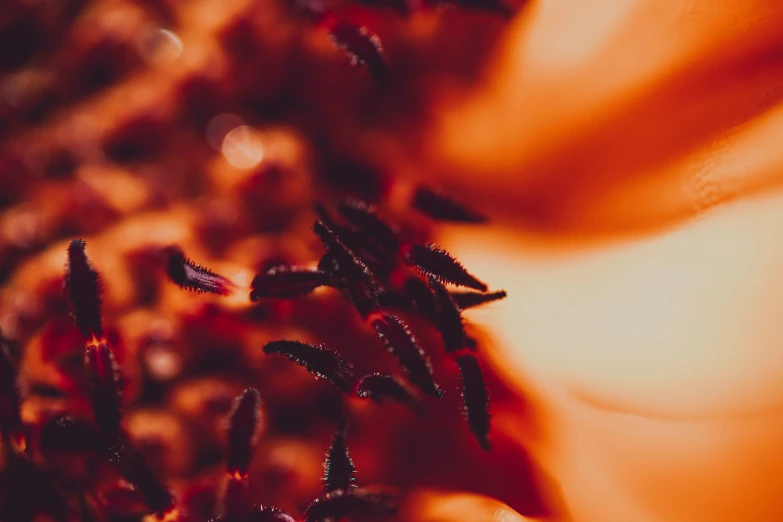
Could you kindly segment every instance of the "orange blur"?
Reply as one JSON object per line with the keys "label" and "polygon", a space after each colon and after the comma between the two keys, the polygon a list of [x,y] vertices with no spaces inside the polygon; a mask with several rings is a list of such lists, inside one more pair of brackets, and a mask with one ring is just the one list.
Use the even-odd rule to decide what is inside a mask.
{"label": "orange blur", "polygon": [[[442,243],[493,288],[506,288],[509,298],[465,315],[491,333],[499,347],[491,353],[494,366],[530,405],[532,412],[505,412],[493,418],[493,427],[530,451],[554,481],[550,494],[570,522],[626,522],[783,521],[779,489],[783,479],[783,351],[783,270],[783,213],[781,131],[783,123],[782,4],[773,1],[657,2],[650,0],[591,2],[534,0],[516,17],[479,93],[444,97],[429,140],[415,160],[400,159],[400,170],[413,178],[436,179],[489,213],[505,218],[506,225],[491,231],[456,227],[443,231]],[[427,520],[523,520],[488,501],[435,495],[427,500]]]}

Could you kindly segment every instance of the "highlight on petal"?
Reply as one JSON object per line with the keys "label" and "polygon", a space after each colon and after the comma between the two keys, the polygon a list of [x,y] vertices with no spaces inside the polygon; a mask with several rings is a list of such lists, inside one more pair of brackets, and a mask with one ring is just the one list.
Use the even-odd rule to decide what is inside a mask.
{"label": "highlight on petal", "polygon": [[422,213],[435,220],[459,223],[482,223],[487,221],[486,216],[462,203],[457,201],[446,195],[441,191],[437,191],[427,187],[420,186],[415,189],[412,201],[413,208]]}
{"label": "highlight on petal", "polygon": [[455,352],[461,349],[465,346],[465,333],[464,324],[460,310],[450,295],[447,289],[434,277],[430,277],[429,282],[436,301],[436,305],[435,326],[441,334],[446,352],[451,353]]}
{"label": "highlight on petal", "polygon": [[357,26],[349,22],[334,20],[329,24],[329,33],[335,45],[348,55],[353,66],[362,65],[370,74],[381,88],[385,88],[388,84],[389,78],[388,66],[385,59],[382,45],[379,36],[370,32],[365,26]]}
{"label": "highlight on petal", "polygon": [[355,378],[352,365],[332,350],[322,345],[317,346],[295,341],[282,340],[268,343],[262,349],[267,354],[278,354],[286,356],[292,361],[304,367],[318,379],[325,379],[349,394],[353,389]]}
{"label": "highlight on petal", "polygon": [[457,356],[456,361],[461,373],[461,383],[463,403],[463,413],[468,423],[470,429],[483,449],[488,451],[490,447],[489,437],[490,427],[489,398],[480,367],[476,358],[471,355]]}
{"label": "highlight on petal", "polygon": [[334,435],[324,464],[325,468],[325,472],[323,488],[325,493],[327,493],[338,490],[348,490],[355,487],[354,483],[356,470],[345,442],[345,426],[342,426]]}
{"label": "highlight on petal", "polygon": [[404,381],[390,374],[384,374],[376,373],[362,377],[359,382],[356,389],[356,395],[361,398],[365,399],[369,399],[375,402],[382,402],[386,400],[391,400],[406,405],[418,413],[424,413],[419,399]]}
{"label": "highlight on petal", "polygon": [[86,243],[78,238],[71,241],[67,250],[67,259],[64,288],[64,292],[69,302],[71,313],[78,328],[87,339],[94,338],[99,339],[103,337],[103,328],[101,314],[101,284],[99,274],[92,266],[86,254]]}
{"label": "highlight on petal", "polygon": [[119,387],[119,370],[111,349],[107,344],[103,343],[98,345],[91,345],[86,348],[85,361],[89,386],[89,395],[95,419],[108,444],[113,447],[119,441],[121,416],[121,391]]}
{"label": "highlight on petal", "polygon": [[442,397],[442,391],[434,380],[432,368],[429,359],[421,348],[418,341],[405,323],[398,316],[383,314],[372,321],[373,325],[389,351],[397,360],[411,382],[425,393],[437,398]]}
{"label": "highlight on petal", "polygon": [[312,503],[304,513],[304,522],[319,522],[327,520],[337,520],[354,517],[361,518],[378,518],[387,517],[395,514],[398,508],[398,496],[387,493],[370,491],[358,488],[349,491],[337,490],[326,494]]}
{"label": "highlight on petal", "polygon": [[454,291],[450,292],[451,297],[458,306],[460,310],[464,310],[472,308],[495,301],[505,299],[507,296],[507,292],[503,290],[487,293],[467,291]]}
{"label": "highlight on petal", "polygon": [[254,448],[260,432],[261,404],[259,392],[253,388],[248,388],[242,394],[235,398],[232,408],[229,414],[227,471],[230,475],[243,477],[247,475]]}
{"label": "highlight on petal", "polygon": [[201,293],[203,292],[226,296],[235,285],[225,277],[216,274],[205,267],[194,263],[188,259],[180,248],[175,246],[170,246],[163,251],[166,258],[166,273],[172,282],[185,289]]}
{"label": "highlight on petal", "polygon": [[329,284],[329,274],[319,269],[311,269],[288,265],[280,265],[269,270],[265,273],[257,275],[252,281],[250,297],[251,301],[258,301],[264,298],[291,298],[308,294],[317,288]]}
{"label": "highlight on petal", "polygon": [[487,290],[487,286],[472,275],[447,251],[433,245],[425,245],[411,244],[404,247],[402,252],[404,261],[418,269],[427,276],[433,276],[444,282],[475,289],[483,292]]}

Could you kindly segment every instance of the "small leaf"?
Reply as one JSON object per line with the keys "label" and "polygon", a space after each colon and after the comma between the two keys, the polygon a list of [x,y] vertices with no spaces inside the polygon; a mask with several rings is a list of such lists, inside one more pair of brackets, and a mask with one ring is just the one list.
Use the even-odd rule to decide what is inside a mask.
{"label": "small leaf", "polygon": [[101,285],[99,273],[94,270],[86,254],[84,241],[80,239],[73,239],[70,243],[67,250],[67,259],[64,292],[69,301],[71,313],[78,328],[87,339],[101,339],[103,335],[103,330],[101,314]]}
{"label": "small leaf", "polygon": [[461,373],[461,382],[463,402],[463,413],[471,430],[482,448],[488,451],[490,447],[489,437],[490,427],[489,398],[482,373],[476,358],[471,355],[457,356],[456,361]]}
{"label": "small leaf", "polygon": [[266,344],[262,350],[267,354],[274,353],[284,355],[294,362],[304,367],[317,378],[325,379],[342,390],[349,393],[352,391],[355,380],[352,365],[335,352],[322,345],[317,346],[295,341],[280,340]]}
{"label": "small leaf", "polygon": [[487,286],[472,275],[447,251],[433,245],[425,245],[412,244],[406,246],[402,252],[405,262],[416,267],[424,274],[429,277],[435,277],[442,282],[449,283],[459,286],[463,286],[481,291],[486,291]]}
{"label": "small leaf", "polygon": [[345,442],[345,429],[344,426],[334,434],[331,445],[326,457],[325,464],[324,491],[326,493],[337,490],[348,490],[354,487],[355,473],[355,467],[351,458]]}
{"label": "small leaf", "polygon": [[166,272],[170,280],[182,288],[200,293],[205,292],[220,295],[228,295],[235,286],[232,282],[202,266],[194,263],[187,258],[179,247],[171,246],[163,250],[166,257]]}
{"label": "small leaf", "polygon": [[460,223],[482,223],[486,221],[486,217],[482,214],[447,196],[443,192],[420,186],[416,188],[412,202],[412,206],[429,217],[436,220]]}
{"label": "small leaf", "polygon": [[378,318],[374,319],[372,323],[390,353],[396,357],[401,367],[412,383],[426,393],[437,398],[442,397],[442,392],[434,380],[430,361],[419,345],[418,341],[408,327],[398,316],[383,314]]}

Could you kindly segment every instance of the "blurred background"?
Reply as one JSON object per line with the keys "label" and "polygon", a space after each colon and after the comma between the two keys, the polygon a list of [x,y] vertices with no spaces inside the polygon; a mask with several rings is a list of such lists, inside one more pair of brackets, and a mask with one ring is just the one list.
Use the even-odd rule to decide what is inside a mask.
{"label": "blurred background", "polygon": [[[22,418],[31,428],[30,454],[73,507],[84,501],[97,520],[138,520],[146,511],[137,494],[97,455],[60,452],[44,436],[59,415],[90,419],[83,374],[83,340],[68,318],[62,290],[66,246],[71,237],[84,237],[93,266],[102,274],[104,320],[123,375],[124,426],[160,477],[169,484],[191,521],[208,520],[214,514],[225,467],[225,417],[235,396],[248,386],[258,387],[262,397],[263,430],[250,472],[251,499],[300,514],[321,489],[324,456],[339,416],[349,417],[348,441],[362,485],[384,484],[410,491],[419,488],[461,489],[492,495],[525,515],[544,511],[524,470],[533,466],[517,445],[498,436],[492,453],[482,453],[460,416],[457,368],[436,349],[427,349],[446,396],[422,418],[395,404],[374,405],[348,398],[343,405],[335,390],[284,359],[264,356],[260,347],[271,340],[290,339],[330,345],[357,365],[359,374],[395,370],[377,335],[365,328],[349,302],[332,290],[287,302],[248,303],[246,291],[227,300],[188,293],[165,281],[157,256],[159,246],[179,244],[190,257],[246,288],[253,276],[281,263],[314,264],[321,252],[311,230],[314,204],[349,196],[375,203],[411,237],[425,241],[436,233],[431,221],[409,208],[410,186],[395,171],[396,160],[374,135],[391,136],[413,146],[427,133],[432,104],[446,95],[473,90],[513,5],[319,3],[291,0],[2,0],[0,13],[0,328],[24,383]],[[380,39],[389,80],[382,84],[335,43],[319,12],[366,29]],[[488,372],[493,412],[525,408]],[[410,317],[425,346],[438,347],[436,331]]]}

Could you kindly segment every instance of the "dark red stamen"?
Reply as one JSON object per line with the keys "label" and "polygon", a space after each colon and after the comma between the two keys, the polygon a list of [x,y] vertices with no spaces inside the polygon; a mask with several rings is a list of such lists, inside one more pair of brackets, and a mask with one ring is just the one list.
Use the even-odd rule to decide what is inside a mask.
{"label": "dark red stamen", "polygon": [[396,252],[399,248],[399,241],[397,232],[378,216],[376,208],[360,201],[350,201],[341,203],[337,206],[338,210],[347,221],[357,227],[367,239],[380,248],[390,253]]}
{"label": "dark red stamen", "polygon": [[335,44],[349,56],[352,65],[362,65],[370,74],[381,88],[385,88],[388,84],[389,78],[388,66],[384,57],[384,52],[379,37],[371,32],[364,26],[357,26],[348,22],[337,20],[332,20],[326,25]]}
{"label": "dark red stamen", "polygon": [[503,290],[488,293],[484,293],[468,291],[455,291],[451,292],[451,296],[459,308],[459,309],[464,310],[479,306],[484,304],[503,299],[507,297],[507,292]]}
{"label": "dark red stamen", "polygon": [[475,357],[471,355],[462,355],[455,358],[461,373],[461,382],[463,402],[463,412],[470,428],[482,448],[488,451],[490,447],[489,437],[490,425],[489,398],[480,367]]}
{"label": "dark red stamen", "polygon": [[205,267],[194,263],[188,259],[180,248],[175,246],[169,246],[164,251],[166,262],[166,272],[170,280],[182,288],[200,293],[204,292],[227,296],[235,285],[225,277],[216,274]]}
{"label": "dark red stamen", "polygon": [[40,443],[41,449],[45,452],[79,453],[89,451],[101,451],[105,449],[105,441],[101,433],[90,423],[81,419],[76,419],[66,415],[49,418],[41,428]]}
{"label": "dark red stamen", "polygon": [[337,490],[348,490],[355,487],[353,483],[355,479],[355,467],[348,450],[345,440],[345,427],[343,426],[334,434],[330,448],[326,456],[325,465],[325,473],[323,489],[325,494]]}
{"label": "dark red stamen", "polygon": [[398,316],[383,314],[372,320],[372,324],[385,344],[389,352],[396,357],[401,367],[412,383],[426,393],[437,398],[442,397],[442,392],[434,380],[430,361],[419,345],[418,341],[405,323]]}
{"label": "dark red stamen", "polygon": [[357,385],[356,394],[359,398],[369,399],[375,402],[381,402],[385,400],[391,400],[404,404],[408,406],[418,413],[424,412],[419,399],[404,381],[394,376],[376,373],[364,376]]}
{"label": "dark red stamen", "polygon": [[266,344],[263,349],[266,354],[274,353],[286,356],[292,361],[304,367],[317,378],[326,380],[349,394],[353,389],[355,378],[351,364],[332,350],[322,345],[317,346],[295,341],[280,340]]}
{"label": "dark red stamen", "polygon": [[482,223],[486,221],[486,217],[482,214],[474,210],[446,195],[443,192],[434,190],[427,187],[419,187],[415,190],[412,202],[413,208],[425,214],[429,217],[436,220],[463,223]]}
{"label": "dark red stamen", "polygon": [[433,245],[426,245],[411,244],[406,246],[401,250],[403,261],[417,268],[428,277],[435,277],[442,282],[470,288],[481,291],[486,291],[487,286],[472,275],[447,251]]}
{"label": "dark red stamen", "polygon": [[80,239],[73,239],[70,243],[67,250],[67,259],[64,291],[70,304],[70,311],[78,328],[87,339],[101,339],[103,335],[103,330],[101,314],[101,284],[98,272],[94,270],[86,254],[84,241]]}
{"label": "dark red stamen", "polygon": [[[10,346],[0,334],[0,433],[5,437],[17,434],[22,427],[20,411],[21,399],[21,393],[18,384],[18,380],[17,369],[11,357]],[[4,442],[8,442],[7,438]]]}
{"label": "dark red stamen", "polygon": [[272,506],[261,507],[257,505],[253,507],[252,511],[245,516],[244,522],[296,522],[296,519],[286,512]]}
{"label": "dark red stamen", "polygon": [[111,348],[106,344],[90,345],[86,348],[85,361],[89,385],[89,395],[95,419],[109,446],[113,447],[118,443],[120,434],[121,408],[121,391],[119,387],[119,371]]}
{"label": "dark red stamen", "polygon": [[361,315],[365,318],[376,310],[375,293],[374,289],[376,284],[375,276],[370,269],[360,257],[343,243],[336,233],[320,220],[314,226],[314,231],[326,248],[329,257],[326,263],[319,263],[319,266],[331,264],[332,274],[334,278],[333,284],[346,289],[350,294],[355,306]]}
{"label": "dark red stamen", "polygon": [[123,440],[118,446],[119,450],[116,457],[116,465],[121,474],[138,489],[150,509],[160,518],[170,518],[171,514],[175,513],[176,507],[175,500],[164,484],[159,481],[146,462],[144,458],[127,440]]}
{"label": "dark red stamen", "polygon": [[329,274],[317,269],[310,269],[294,266],[282,265],[270,269],[266,273],[257,275],[252,281],[250,297],[251,301],[258,301],[264,298],[292,298],[308,294],[318,287],[326,285],[330,282]]}
{"label": "dark red stamen", "polygon": [[253,451],[260,429],[259,423],[261,416],[260,392],[253,388],[248,388],[239,396],[235,399],[229,416],[227,470],[230,475],[243,477],[247,475]]}
{"label": "dark red stamen", "polygon": [[337,520],[349,518],[379,518],[392,515],[397,511],[398,502],[396,497],[388,494],[368,491],[361,489],[354,489],[350,491],[338,490],[331,492],[316,500],[308,507],[304,515],[304,522],[321,522],[327,520]]}
{"label": "dark red stamen", "polygon": [[459,309],[446,288],[436,278],[431,277],[429,281],[436,303],[435,326],[441,334],[446,352],[451,353],[455,352],[461,349],[465,346],[465,338],[464,323]]}

